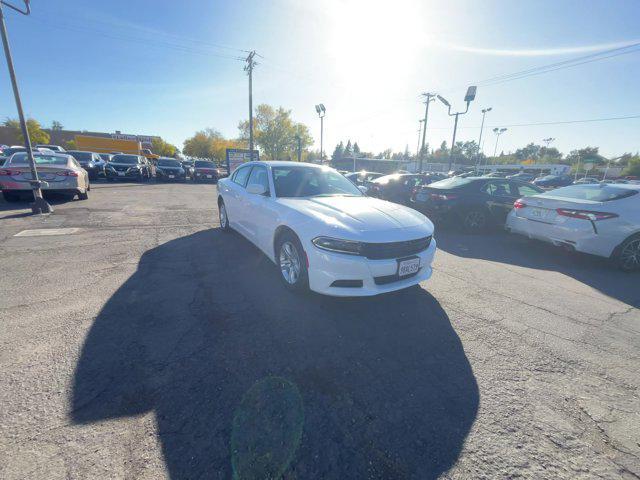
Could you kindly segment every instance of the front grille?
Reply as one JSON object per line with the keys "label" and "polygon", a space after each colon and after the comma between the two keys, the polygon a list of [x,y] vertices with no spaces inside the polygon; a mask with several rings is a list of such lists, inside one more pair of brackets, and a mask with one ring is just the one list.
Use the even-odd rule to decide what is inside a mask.
{"label": "front grille", "polygon": [[432,237],[428,236],[420,239],[406,241],[385,243],[365,243],[364,246],[362,255],[370,259],[386,259],[399,258],[416,254],[425,250],[429,247]]}
{"label": "front grille", "polygon": [[129,168],[130,167],[122,166],[113,166],[113,168],[117,171],[127,171]]}
{"label": "front grille", "polygon": [[363,281],[361,280],[335,280],[331,285],[331,287],[348,288],[362,288],[363,286]]}
{"label": "front grille", "polygon": [[396,282],[400,280],[404,280],[413,277],[419,273],[419,270],[418,272],[408,275],[400,277],[396,274],[384,276],[374,277],[374,281],[376,285],[384,285]]}

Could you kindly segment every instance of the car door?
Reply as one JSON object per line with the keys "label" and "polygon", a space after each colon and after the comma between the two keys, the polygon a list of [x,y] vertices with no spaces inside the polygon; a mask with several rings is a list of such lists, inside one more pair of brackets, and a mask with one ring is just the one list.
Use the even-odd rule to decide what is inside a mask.
{"label": "car door", "polygon": [[246,185],[256,184],[261,185],[265,188],[267,193],[265,195],[251,194],[246,192],[242,199],[244,212],[249,212],[246,216],[246,227],[255,244],[264,251],[269,251],[275,228],[277,214],[271,193],[268,169],[262,165],[255,165],[251,171],[247,181]]}
{"label": "car door", "polygon": [[507,215],[510,211],[518,195],[517,190],[513,191],[509,180],[501,180],[497,179],[488,182],[482,187],[482,191],[485,196],[485,204],[491,215],[494,222],[500,225],[504,224]]}
{"label": "car door", "polygon": [[248,165],[239,168],[232,174],[231,181],[227,183],[228,191],[224,198],[225,204],[229,217],[229,221],[244,234],[248,234],[245,224],[246,213],[245,211],[244,196],[247,194],[245,189],[252,166]]}

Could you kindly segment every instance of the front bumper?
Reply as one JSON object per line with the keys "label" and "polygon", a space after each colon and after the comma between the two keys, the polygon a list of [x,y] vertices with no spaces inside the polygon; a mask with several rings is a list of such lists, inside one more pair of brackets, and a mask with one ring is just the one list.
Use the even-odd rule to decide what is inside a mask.
{"label": "front bumper", "polygon": [[615,238],[605,233],[596,233],[590,221],[568,218],[561,223],[543,223],[518,216],[512,211],[508,216],[505,226],[505,230],[534,239],[539,240],[559,246],[564,246],[576,251],[604,257],[610,257],[615,247],[622,242],[623,238]]}
{"label": "front bumper", "polygon": [[160,170],[156,170],[156,179],[160,181],[183,181],[186,177],[186,173],[180,173],[164,172]]}
{"label": "front bumper", "polygon": [[213,182],[217,182],[218,180],[218,176],[214,173],[201,173],[196,171],[193,175],[193,178],[196,180],[208,181]]}
{"label": "front bumper", "polygon": [[[318,293],[326,295],[346,297],[361,296],[371,296],[403,289],[417,284],[430,278],[432,274],[432,269],[431,265],[436,251],[436,241],[432,238],[429,247],[425,250],[415,255],[420,258],[420,270],[415,275],[386,283],[376,284],[376,279],[393,277],[397,274],[398,264],[396,259],[373,260],[363,257],[329,252],[319,249],[312,245],[307,246],[306,251],[309,262],[309,288]],[[362,280],[362,287],[337,287],[331,285],[337,280]]]}
{"label": "front bumper", "polygon": [[[105,169],[105,177],[108,179],[136,179],[140,178],[142,174],[140,170],[128,171],[123,172],[115,171],[109,169]],[[120,173],[124,173],[124,175],[120,175]]]}

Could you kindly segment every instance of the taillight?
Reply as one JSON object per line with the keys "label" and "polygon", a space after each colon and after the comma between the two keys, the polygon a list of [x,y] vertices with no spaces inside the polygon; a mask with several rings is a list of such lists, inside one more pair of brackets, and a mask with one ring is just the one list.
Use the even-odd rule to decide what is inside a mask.
{"label": "taillight", "polygon": [[519,199],[515,201],[513,205],[514,209],[521,209],[526,207],[527,206],[525,202],[520,199]]}
{"label": "taillight", "polygon": [[6,170],[2,169],[4,170],[0,170],[0,176],[16,176],[21,174],[22,172],[18,170]]}
{"label": "taillight", "polygon": [[61,176],[78,177],[79,175],[77,172],[73,171],[60,171],[56,172],[56,175]]}
{"label": "taillight", "polygon": [[559,208],[556,210],[559,215],[574,218],[582,219],[592,221],[597,221],[609,219],[618,217],[618,215],[614,213],[606,212],[601,212],[581,210]]}
{"label": "taillight", "polygon": [[458,198],[458,195],[454,194],[441,194],[431,193],[429,197],[433,200],[438,200],[443,201],[452,200]]}

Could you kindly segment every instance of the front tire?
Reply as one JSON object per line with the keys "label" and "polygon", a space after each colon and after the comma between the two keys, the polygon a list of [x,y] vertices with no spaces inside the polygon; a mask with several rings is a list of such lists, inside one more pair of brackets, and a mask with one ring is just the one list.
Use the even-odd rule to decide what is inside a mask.
{"label": "front tire", "polygon": [[619,269],[626,272],[631,272],[640,271],[640,234],[631,236],[627,239],[619,246],[615,255],[614,260]]}
{"label": "front tire", "polygon": [[279,237],[276,247],[276,261],[280,271],[280,278],[284,286],[289,290],[295,292],[304,292],[308,291],[308,275],[306,255],[298,238],[292,232],[287,232]]}
{"label": "front tire", "polygon": [[220,227],[223,232],[229,232],[231,229],[229,225],[228,212],[227,214],[226,206],[223,200],[220,200],[218,205],[219,209],[219,215]]}

